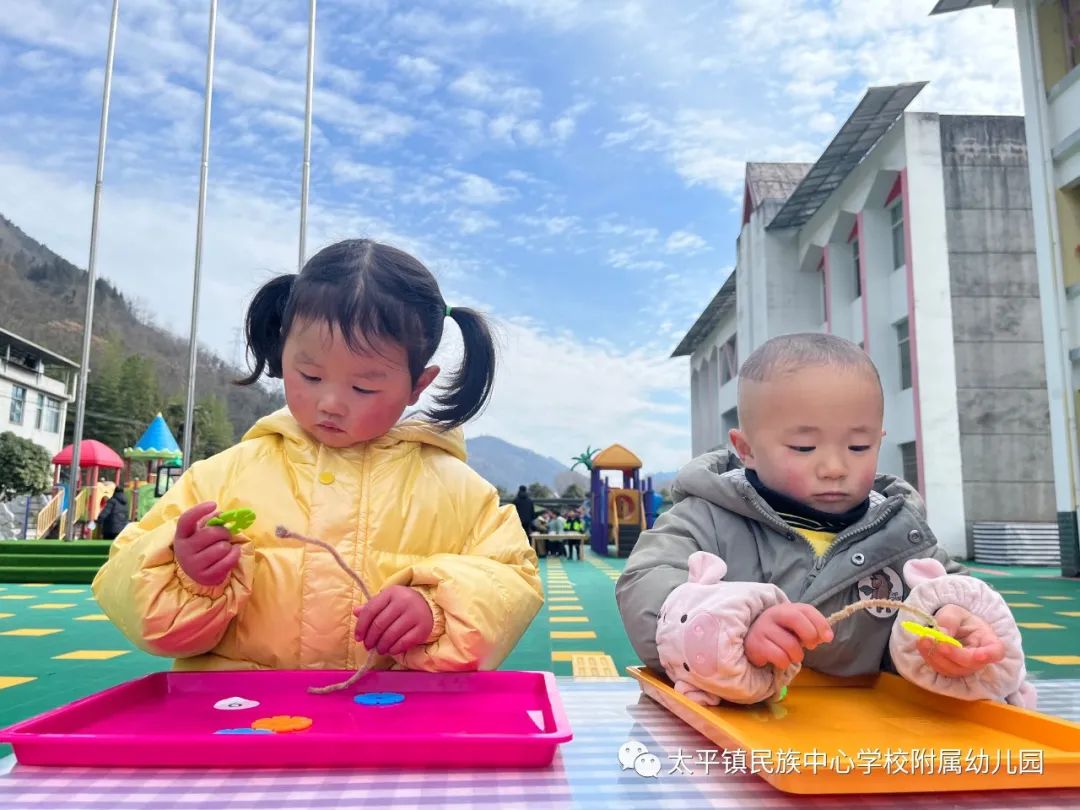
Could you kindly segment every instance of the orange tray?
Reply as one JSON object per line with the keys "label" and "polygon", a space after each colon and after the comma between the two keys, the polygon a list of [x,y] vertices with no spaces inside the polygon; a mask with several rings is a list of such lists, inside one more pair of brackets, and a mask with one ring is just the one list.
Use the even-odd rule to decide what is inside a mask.
{"label": "orange tray", "polygon": [[892,793],[1080,787],[1080,724],[989,701],[967,702],[930,693],[890,673],[844,680],[803,669],[792,684],[784,701],[773,705],[702,707],[675,691],[670,682],[644,667],[629,667],[644,693],[726,751],[715,769],[719,773],[754,773],[781,791],[800,794]]}

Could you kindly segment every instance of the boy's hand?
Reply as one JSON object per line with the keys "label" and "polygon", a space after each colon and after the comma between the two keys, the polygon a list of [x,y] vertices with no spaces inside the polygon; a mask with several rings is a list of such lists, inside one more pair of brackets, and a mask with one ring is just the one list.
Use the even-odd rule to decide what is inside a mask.
{"label": "boy's hand", "polygon": [[173,542],[174,555],[182,570],[193,580],[203,586],[216,586],[225,581],[241,557],[241,545],[231,543],[232,534],[223,526],[206,526],[206,522],[217,512],[215,502],[204,502],[184,512],[178,520]]}
{"label": "boy's hand", "polygon": [[357,618],[355,637],[368,650],[374,650],[383,655],[398,655],[427,640],[434,626],[434,618],[427,602],[418,592],[408,586],[396,585],[383,590],[365,604],[355,609],[354,613]]}
{"label": "boy's hand", "polygon": [[833,633],[826,619],[815,607],[802,603],[787,603],[771,607],[762,612],[751,626],[745,638],[744,645],[748,661],[757,668],[769,664],[782,671],[792,664],[802,662],[804,649],[813,649],[820,644],[832,641]]}
{"label": "boy's hand", "polygon": [[999,662],[1004,658],[1005,646],[987,622],[964,608],[949,604],[939,609],[934,617],[941,631],[951,636],[964,645],[960,648],[925,637],[918,639],[915,646],[925,661],[935,672],[948,677],[964,677],[972,675],[988,665]]}

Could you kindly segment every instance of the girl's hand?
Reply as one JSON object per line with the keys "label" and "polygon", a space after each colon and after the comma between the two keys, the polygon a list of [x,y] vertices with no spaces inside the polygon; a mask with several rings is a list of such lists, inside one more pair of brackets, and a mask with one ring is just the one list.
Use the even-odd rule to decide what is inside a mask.
{"label": "girl's hand", "polygon": [[987,622],[964,608],[949,604],[939,609],[934,617],[941,631],[951,636],[963,644],[962,648],[935,641],[930,638],[920,638],[915,644],[926,663],[936,672],[946,677],[966,677],[974,674],[987,665],[999,662],[1004,658],[1005,646]]}
{"label": "girl's hand", "polygon": [[751,626],[745,638],[744,647],[749,662],[756,667],[763,667],[769,664],[782,671],[792,664],[802,662],[804,649],[813,649],[820,644],[832,641],[833,633],[826,619],[816,608],[804,603],[785,603],[771,607],[762,612]]}
{"label": "girl's hand", "polygon": [[175,559],[183,571],[198,584],[209,587],[219,585],[226,580],[240,559],[242,546],[231,542],[232,534],[223,526],[206,526],[206,522],[217,513],[215,502],[204,502],[184,512],[178,520],[173,542]]}
{"label": "girl's hand", "polygon": [[397,585],[384,589],[364,605],[353,611],[357,619],[355,637],[367,650],[374,650],[383,655],[398,655],[427,640],[434,626],[434,618],[427,602],[416,590],[406,586]]}

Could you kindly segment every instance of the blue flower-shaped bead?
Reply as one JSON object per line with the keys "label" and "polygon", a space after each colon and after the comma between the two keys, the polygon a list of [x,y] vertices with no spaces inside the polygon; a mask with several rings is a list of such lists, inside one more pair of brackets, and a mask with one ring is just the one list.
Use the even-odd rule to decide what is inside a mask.
{"label": "blue flower-shaped bead", "polygon": [[233,728],[221,729],[214,732],[216,734],[234,734],[238,735],[243,734],[250,734],[263,735],[274,734],[273,731],[261,729],[254,729],[249,727],[247,728]]}
{"label": "blue flower-shaped bead", "polygon": [[387,692],[372,692],[357,695],[354,699],[357,704],[369,706],[384,706],[393,705],[401,703],[405,700],[405,696],[401,693]]}

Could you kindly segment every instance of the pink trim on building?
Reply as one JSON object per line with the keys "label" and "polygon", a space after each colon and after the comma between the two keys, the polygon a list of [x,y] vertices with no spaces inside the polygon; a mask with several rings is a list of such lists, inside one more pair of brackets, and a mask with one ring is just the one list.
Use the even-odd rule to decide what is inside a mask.
{"label": "pink trim on building", "polygon": [[829,251],[829,247],[827,244],[823,249],[822,259],[819,266],[823,274],[824,313],[825,329],[826,334],[831,334],[831,281]]}
{"label": "pink trim on building", "polygon": [[[860,281],[863,336],[863,348],[869,355],[870,349],[870,334],[869,325],[868,302],[867,269],[868,271],[865,240],[860,238],[859,243]],[[857,236],[863,232],[863,214],[861,210],[856,216],[855,230]]]}
{"label": "pink trim on building", "polygon": [[898,177],[884,203],[884,207],[888,207],[895,199],[901,195],[902,191],[901,174],[901,177]]}
{"label": "pink trim on building", "polygon": [[859,220],[857,219],[855,224],[849,234],[847,241],[850,244],[853,240],[857,238],[859,233]]}
{"label": "pink trim on building", "polygon": [[897,183],[902,201],[905,259],[905,269],[907,285],[907,304],[909,344],[917,466],[920,489],[924,495],[927,490],[924,468],[923,440],[921,418],[918,352],[914,297],[914,288],[911,247],[912,243],[910,217],[910,200],[906,168],[901,170]]}

